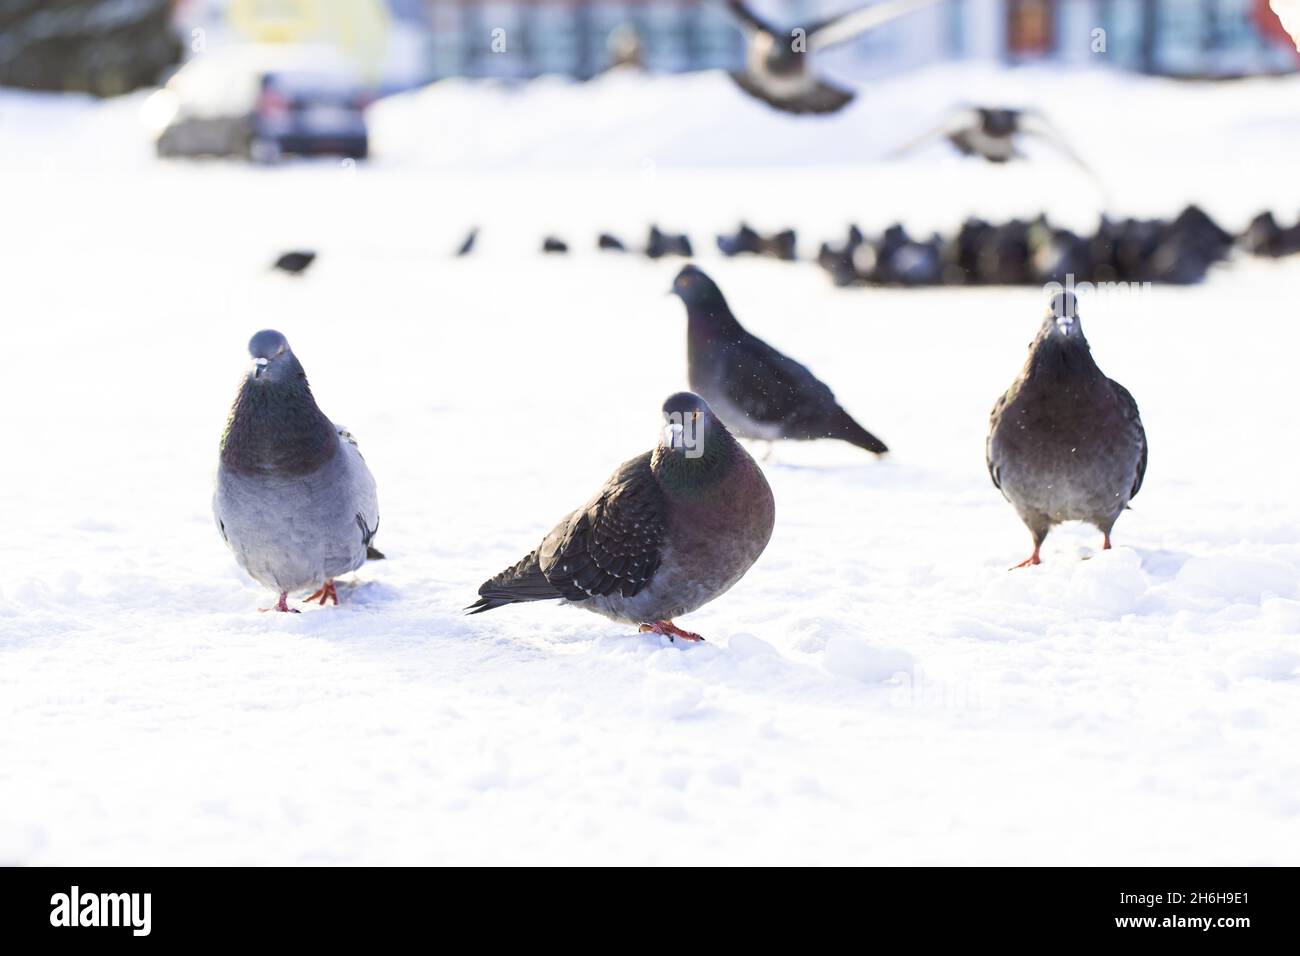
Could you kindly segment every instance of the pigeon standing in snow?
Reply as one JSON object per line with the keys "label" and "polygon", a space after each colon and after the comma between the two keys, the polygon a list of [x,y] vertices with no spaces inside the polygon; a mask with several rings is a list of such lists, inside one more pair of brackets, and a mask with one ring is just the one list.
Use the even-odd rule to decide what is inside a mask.
{"label": "pigeon standing in snow", "polygon": [[289,611],[287,595],[294,591],[317,589],[305,601],[338,602],[333,579],[358,568],[367,560],[384,557],[371,546],[379,524],[375,482],[351,434],[331,422],[316,405],[301,364],[280,332],[264,329],[248,343],[253,362],[241,385],[222,438],[213,507],[220,532],[241,566],[254,580],[278,593],[277,611]]}
{"label": "pigeon standing in snow", "polygon": [[1110,549],[1110,529],[1141,487],[1147,463],[1147,440],[1135,400],[1125,387],[1104,375],[1094,361],[1080,324],[1074,293],[1056,293],[1021,374],[993,408],[986,454],[990,476],[1032,533],[1034,547],[1031,556],[1016,567],[1040,564],[1040,547],[1052,525],[1071,520],[1088,521],[1104,533],[1103,549]]}
{"label": "pigeon standing in snow", "polygon": [[690,386],[711,404],[718,415],[739,436],[760,440],[833,438],[844,440],[879,455],[889,450],[884,443],[860,426],[836,401],[830,389],[802,365],[790,359],[741,327],[716,284],[696,266],[687,265],[678,273],[671,291],[682,299],[688,314],[688,369]]}
{"label": "pigeon standing in snow", "polygon": [[758,16],[741,0],[728,0],[728,6],[744,32],[747,46],[745,70],[731,74],[733,79],[745,92],[782,111],[792,113],[830,113],[840,110],[853,99],[854,93],[817,78],[812,72],[810,60],[815,53],[853,39],[910,12],[932,4],[938,0],[887,0],[818,22],[784,29],[773,26]]}
{"label": "pigeon standing in snow", "polygon": [[699,396],[685,391],[669,397],[662,406],[665,424],[657,447],[621,465],[589,502],[563,519],[526,558],[481,585],[479,600],[466,609],[475,614],[513,603],[559,599],[618,621],[639,625],[639,630],[697,642],[703,638],[677,627],[672,620],[704,605],[735,585],[764,550],[774,526],[774,496],[759,467]]}
{"label": "pigeon standing in snow", "polygon": [[282,254],[273,265],[273,268],[286,272],[292,275],[300,275],[306,271],[314,261],[317,254],[313,251],[290,251]]}

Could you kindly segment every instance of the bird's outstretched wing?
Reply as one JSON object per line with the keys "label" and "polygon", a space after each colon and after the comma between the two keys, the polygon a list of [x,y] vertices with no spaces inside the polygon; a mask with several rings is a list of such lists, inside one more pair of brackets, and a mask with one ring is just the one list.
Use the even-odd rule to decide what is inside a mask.
{"label": "bird's outstretched wing", "polygon": [[883,0],[877,3],[807,26],[809,50],[820,50],[849,41],[862,34],[915,11],[934,4],[939,0]]}
{"label": "bird's outstretched wing", "polygon": [[550,585],[570,600],[584,600],[592,596],[618,593],[629,598],[644,588],[660,565],[667,524],[664,496],[651,469],[651,453],[646,453],[622,465],[588,504],[567,517],[545,538],[537,554],[538,564]]}
{"label": "bird's outstretched wing", "polygon": [[1118,398],[1126,418],[1136,425],[1140,440],[1140,453],[1136,471],[1135,480],[1130,493],[1130,499],[1136,496],[1142,486],[1148,461],[1148,446],[1145,430],[1141,420],[1137,404],[1131,393],[1124,386],[1112,379],[1108,379]]}
{"label": "bird's outstretched wing", "polygon": [[1020,114],[1019,127],[1021,132],[1043,139],[1059,151],[1091,178],[1097,180],[1096,174],[1074,150],[1061,132],[1039,111],[1026,109]]}
{"label": "bird's outstretched wing", "polygon": [[805,92],[794,95],[776,95],[746,72],[732,72],[731,77],[742,90],[772,107],[781,111],[798,114],[808,113],[821,114],[832,113],[842,108],[854,99],[854,93],[820,80]]}
{"label": "bird's outstretched wing", "polygon": [[890,159],[900,158],[933,141],[950,137],[962,131],[976,127],[979,121],[979,115],[974,109],[963,108],[953,112],[945,121],[889,152],[885,154],[885,158]]}
{"label": "bird's outstretched wing", "polygon": [[773,34],[777,32],[775,28],[760,18],[741,0],[727,0],[727,5],[732,14],[737,19],[745,33],[762,32]]}

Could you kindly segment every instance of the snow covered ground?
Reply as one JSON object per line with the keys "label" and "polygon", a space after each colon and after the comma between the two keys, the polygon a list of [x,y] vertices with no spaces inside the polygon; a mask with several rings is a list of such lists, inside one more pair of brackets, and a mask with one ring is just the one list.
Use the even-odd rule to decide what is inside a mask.
{"label": "snow covered ground", "polygon": [[[707,76],[648,81],[634,98],[546,83],[512,95],[508,136],[543,150],[582,125],[587,135],[546,162],[490,137],[459,157],[434,155],[401,129],[424,118],[454,139],[458,114],[488,125],[494,92],[454,86],[378,106],[375,162],[352,170],[327,161],[261,171],[226,162],[155,164],[134,122],[140,96],[106,104],[0,94],[4,193],[3,502],[0,544],[0,861],[31,863],[1300,863],[1300,542],[1295,413],[1299,262],[1232,261],[1201,286],[1083,300],[1082,318],[1101,366],[1136,394],[1153,448],[1146,484],[1104,555],[1091,528],[1058,529],[1039,568],[1007,572],[1029,549],[1028,534],[988,479],[982,456],[989,408],[1018,370],[1047,299],[1038,290],[835,290],[812,264],[717,259],[710,238],[744,216],[763,228],[797,225],[807,253],[852,222],[946,229],[972,210],[1000,217],[1044,209],[1085,226],[1104,200],[1059,161],[995,170],[930,151],[905,164],[878,159],[931,115],[981,87],[1051,107],[1104,179],[1112,211],[1166,214],[1195,199],[1233,228],[1266,207],[1290,221],[1300,206],[1295,82],[1194,87],[1111,77],[940,69],[873,91],[830,135],[812,121],[778,120]],[[683,648],[577,611],[536,604],[465,618],[479,582],[524,554],[619,463],[654,442],[662,397],[685,385],[683,309],[664,293],[679,263],[595,253],[599,228],[638,238],[650,221],[690,232],[742,321],[828,380],[845,406],[896,450],[880,464],[846,445],[785,445],[766,469],[778,502],[777,528],[766,554],[734,590],[681,623],[710,640]],[[303,360],[323,409],[356,433],[380,484],[384,561],[363,568],[337,608],[259,615],[269,596],[241,574],[214,529],[208,502],[218,438],[254,330],[281,328]],[[319,263],[299,281],[266,270],[276,253],[298,245],[320,250]],[[566,236],[578,251],[565,259],[535,253],[544,232]],[[485,229],[476,256],[447,255],[472,223]],[[697,143],[674,123],[695,102]],[[907,122],[859,119],[905,109]]]}

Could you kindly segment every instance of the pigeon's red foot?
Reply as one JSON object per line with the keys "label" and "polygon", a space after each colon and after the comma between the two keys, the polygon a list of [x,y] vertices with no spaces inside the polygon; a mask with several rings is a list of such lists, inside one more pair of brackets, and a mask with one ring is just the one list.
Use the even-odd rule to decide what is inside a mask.
{"label": "pigeon's red foot", "polygon": [[338,597],[336,591],[334,582],[330,579],[319,589],[308,597],[304,599],[304,603],[310,603],[319,599],[319,605],[324,606],[328,600],[332,599],[335,606],[338,606]]}
{"label": "pigeon's red foot", "polygon": [[1103,546],[1103,550],[1110,550],[1112,546],[1110,540],[1108,532],[1104,536]]}
{"label": "pigeon's red foot", "polygon": [[1020,569],[1029,566],[1036,566],[1041,564],[1039,553],[1039,548],[1036,546],[1031,556],[1013,567],[1010,570]]}
{"label": "pigeon's red foot", "polygon": [[695,642],[701,642],[705,639],[697,634],[679,628],[670,621],[661,620],[651,623],[642,623],[639,628],[639,633],[645,633],[650,632],[667,636],[672,640],[679,637],[686,641]]}
{"label": "pigeon's red foot", "polygon": [[287,602],[287,592],[281,592],[277,605],[271,608],[259,608],[259,611],[264,612],[272,611],[292,613],[300,613],[298,609],[288,607]]}

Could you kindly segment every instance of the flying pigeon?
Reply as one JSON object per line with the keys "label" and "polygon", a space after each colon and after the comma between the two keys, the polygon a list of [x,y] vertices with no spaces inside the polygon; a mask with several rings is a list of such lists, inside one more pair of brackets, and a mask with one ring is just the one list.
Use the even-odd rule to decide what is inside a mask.
{"label": "flying pigeon", "polygon": [[717,414],[738,436],[760,440],[837,438],[847,441],[881,456],[888,450],[885,444],[863,428],[838,405],[830,389],[804,367],[743,329],[732,313],[716,284],[699,268],[688,264],[678,274],[670,291],[682,299],[688,314],[688,369],[690,386],[713,406]]}
{"label": "flying pigeon", "polygon": [[985,454],[991,478],[1030,530],[1034,545],[1032,555],[1016,567],[1040,564],[1040,546],[1053,525],[1070,520],[1088,521],[1103,532],[1103,550],[1111,547],[1110,530],[1141,487],[1147,465],[1148,445],[1136,402],[1126,388],[1103,374],[1094,361],[1080,323],[1074,293],[1059,292],[1054,297],[1022,373],[994,406]]}
{"label": "flying pigeon", "polygon": [[281,270],[293,275],[300,275],[312,264],[317,254],[313,251],[290,251],[282,254],[273,265],[273,268]]}
{"label": "flying pigeon", "polygon": [[542,251],[549,254],[563,254],[568,252],[568,244],[559,238],[549,236],[544,239]]}
{"label": "flying pigeon", "polygon": [[699,608],[734,586],[763,552],[774,526],[774,500],[762,471],[698,395],[686,392],[671,395],[663,404],[664,426],[656,448],[622,464],[592,499],[560,521],[532,553],[483,584],[469,613],[479,613],[513,603],[558,599],[615,620],[638,625],[640,630],[696,642],[703,638],[674,625],[673,619]]}
{"label": "flying pigeon", "polygon": [[781,29],[760,18],[741,0],[728,0],[728,6],[741,27],[747,44],[745,69],[731,74],[734,81],[747,93],[779,110],[791,113],[830,113],[840,110],[853,99],[854,93],[817,78],[812,71],[810,61],[815,53],[853,39],[866,32],[938,0],[887,0],[818,22]]}
{"label": "flying pigeon", "polygon": [[375,482],[351,434],[333,423],[317,407],[301,364],[280,332],[267,329],[255,334],[248,345],[253,364],[244,377],[222,437],[213,506],[219,530],[242,568],[257,582],[279,593],[276,611],[286,612],[289,592],[316,589],[306,601],[338,601],[333,579],[360,567],[366,560],[384,557],[372,546],[379,524]]}
{"label": "flying pigeon", "polygon": [[913,140],[894,152],[896,158],[936,139],[944,138],[964,156],[977,156],[989,162],[999,164],[1026,157],[1018,145],[1023,136],[1032,136],[1046,141],[1094,180],[1095,174],[1071,147],[1063,134],[1038,111],[1027,109],[974,107],[958,109],[944,123]]}

